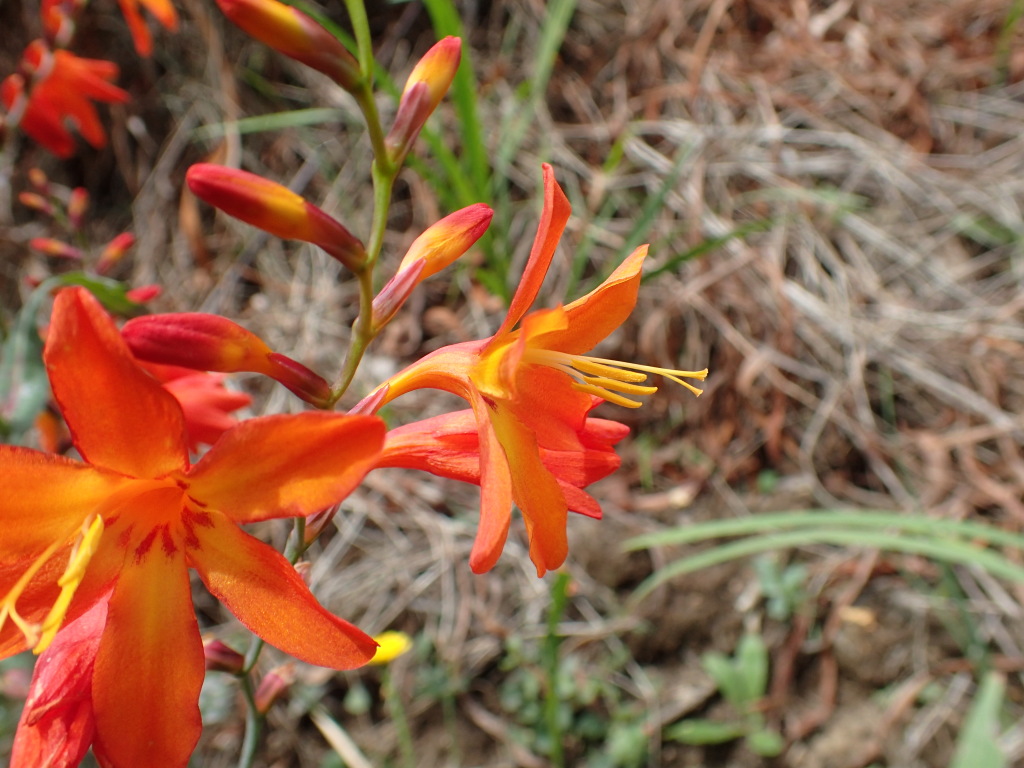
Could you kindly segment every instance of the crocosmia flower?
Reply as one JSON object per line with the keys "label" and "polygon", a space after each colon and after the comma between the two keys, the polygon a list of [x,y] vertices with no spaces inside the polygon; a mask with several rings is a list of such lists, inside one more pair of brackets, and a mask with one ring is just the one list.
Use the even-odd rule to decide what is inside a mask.
{"label": "crocosmia flower", "polygon": [[514,295],[507,315],[494,337],[440,348],[396,375],[368,397],[371,411],[407,392],[421,388],[440,388],[466,399],[472,407],[477,428],[480,456],[481,522],[469,563],[475,572],[490,570],[499,556],[508,533],[513,500],[522,512],[529,539],[530,553],[539,575],[562,564],[567,554],[566,524],[568,505],[556,473],[545,465],[541,450],[574,453],[587,451],[581,438],[594,397],[631,408],[642,405],[636,398],[654,392],[656,387],[644,384],[649,373],[658,374],[699,394],[699,390],[681,377],[703,379],[708,371],[678,371],[591,357],[584,355],[622,323],[635,306],[647,246],[638,247],[595,291],[565,306],[527,312],[536,297],[570,213],[570,207],[549,166],[544,166],[544,210],[522,281]]}
{"label": "crocosmia flower", "polygon": [[144,7],[166,29],[173,32],[178,28],[178,18],[174,7],[170,0],[118,0],[121,9],[129,28],[137,52],[142,56],[149,56],[152,52],[152,38],[148,27],[140,11],[140,6]]}
{"label": "crocosmia flower", "polygon": [[74,153],[75,143],[67,125],[73,126],[89,144],[96,148],[105,146],[107,138],[92,101],[119,103],[127,101],[130,95],[112,84],[120,71],[112,62],[82,58],[64,50],[51,51],[41,40],[35,40],[25,49],[20,72],[10,75],[0,85],[0,97],[12,118],[29,136],[60,157],[69,157]]}
{"label": "crocosmia flower", "polygon": [[[90,293],[70,287],[57,295],[43,355],[53,391],[82,461],[11,446],[0,446],[0,473],[4,477],[0,509],[0,659],[30,648],[41,653],[101,600],[110,599],[94,658],[88,695],[95,729],[91,745],[101,765],[112,768],[184,767],[200,735],[199,694],[204,675],[203,645],[191,602],[189,570],[256,635],[300,660],[337,669],[359,667],[374,656],[376,642],[353,626],[331,614],[318,603],[292,565],[280,553],[241,530],[243,524],[279,517],[307,516],[343,500],[378,459],[384,436],[383,424],[374,417],[315,412],[250,419],[227,431],[195,465],[190,464],[181,407],[159,382],[138,367],[113,322]],[[83,673],[69,664],[60,679]],[[80,697],[82,690],[69,684],[67,696]],[[47,764],[40,756],[26,765]]]}

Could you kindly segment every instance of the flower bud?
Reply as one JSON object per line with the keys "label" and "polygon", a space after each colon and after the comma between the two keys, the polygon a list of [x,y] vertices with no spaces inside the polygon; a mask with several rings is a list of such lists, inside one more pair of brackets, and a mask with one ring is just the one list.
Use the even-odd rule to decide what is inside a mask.
{"label": "flower bud", "polygon": [[29,240],[29,246],[35,250],[49,256],[69,259],[74,260],[81,260],[84,256],[81,250],[69,244],[54,238],[33,238]]}
{"label": "flower bud", "polygon": [[87,190],[82,187],[76,187],[70,194],[67,210],[69,222],[73,229],[78,230],[81,226],[89,204],[89,195]]}
{"label": "flower bud", "polygon": [[44,215],[53,216],[54,212],[54,208],[51,202],[42,195],[34,192],[23,191],[19,193],[18,198],[19,202],[26,207],[38,211]]}
{"label": "flower bud", "polygon": [[125,292],[125,296],[131,301],[137,304],[144,304],[160,296],[162,292],[162,288],[160,285],[150,284],[131,289]]}
{"label": "flower bud", "polygon": [[220,640],[212,638],[205,639],[203,647],[206,671],[226,672],[232,674],[239,674],[244,667],[244,656]]}
{"label": "flower bud", "polygon": [[326,528],[330,526],[339,510],[339,505],[332,505],[332,506],[306,517],[303,542],[305,547],[309,547],[323,532]]}
{"label": "flower bud", "polygon": [[295,239],[315,244],[349,268],[355,270],[361,268],[366,258],[363,244],[335,219],[284,186],[247,172],[216,165],[202,163],[191,166],[186,175],[189,188],[199,198],[232,216],[283,239]]}
{"label": "flower bud", "polygon": [[128,232],[124,232],[113,238],[104,248],[95,267],[95,271],[101,275],[105,275],[112,268],[121,261],[128,249],[132,247],[135,243],[135,238],[133,234]]}
{"label": "flower bud", "polygon": [[294,682],[296,678],[294,663],[289,662],[274,669],[267,673],[260,682],[254,696],[255,710],[264,716],[271,707],[287,690]]}
{"label": "flower bud", "polygon": [[275,0],[216,0],[225,16],[250,36],[283,54],[325,74],[348,91],[353,91],[359,83],[361,76],[357,61],[334,36],[312,18],[297,9]]}
{"label": "flower bud", "polygon": [[273,351],[257,336],[236,323],[221,316],[201,313],[170,313],[133,318],[124,325],[122,334],[134,356],[144,361],[184,367],[202,371],[237,372],[246,371],[260,373],[276,380],[304,400],[318,407],[325,407],[331,399],[330,386],[323,378],[296,361]]}
{"label": "flower bud", "polygon": [[407,299],[415,287],[424,279],[447,267],[466,252],[485,232],[493,216],[493,210],[485,204],[478,203],[454,212],[430,227],[413,242],[402,261],[396,273],[373,300],[373,317],[374,327],[378,328],[388,322]]}
{"label": "flower bud", "polygon": [[436,108],[452,83],[461,59],[461,42],[459,38],[449,36],[436,43],[420,60],[411,72],[400,100],[394,123],[385,140],[393,163],[400,164],[428,118]]}
{"label": "flower bud", "polygon": [[37,167],[31,167],[28,172],[28,178],[31,184],[41,193],[45,195],[50,193],[49,181],[45,172],[41,169]]}

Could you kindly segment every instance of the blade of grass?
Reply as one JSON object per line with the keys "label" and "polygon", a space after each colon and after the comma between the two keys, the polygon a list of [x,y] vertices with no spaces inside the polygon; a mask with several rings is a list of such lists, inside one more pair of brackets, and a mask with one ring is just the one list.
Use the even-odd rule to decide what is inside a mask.
{"label": "blade of grass", "polygon": [[817,527],[759,536],[722,544],[697,554],[679,559],[654,573],[638,586],[632,599],[640,600],[658,586],[671,579],[691,572],[761,552],[820,544],[828,544],[876,549],[920,555],[942,562],[981,567],[993,575],[1012,581],[1024,582],[1024,568],[993,552],[964,541],[923,539],[868,529],[848,530],[830,530]]}

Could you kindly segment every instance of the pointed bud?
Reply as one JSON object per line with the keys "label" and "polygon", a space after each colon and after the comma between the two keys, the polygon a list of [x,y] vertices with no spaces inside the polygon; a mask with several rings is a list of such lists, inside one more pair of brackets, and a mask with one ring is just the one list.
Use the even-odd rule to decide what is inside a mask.
{"label": "pointed bud", "polygon": [[144,304],[156,298],[162,294],[162,289],[161,285],[152,284],[142,286],[126,291],[125,296],[134,303],[139,304]]}
{"label": "pointed bud", "polygon": [[412,243],[395,274],[373,301],[373,315],[374,327],[378,328],[389,321],[406,300],[419,282],[445,268],[464,254],[486,231],[493,216],[493,211],[488,205],[478,203],[459,210],[440,220],[425,231]]}
{"label": "pointed bud", "polygon": [[239,674],[244,667],[244,656],[218,639],[205,639],[203,647],[206,671],[226,672],[232,674]]}
{"label": "pointed bud", "polygon": [[84,255],[81,250],[71,245],[59,240],[52,238],[33,238],[28,241],[30,247],[48,256],[63,258],[74,260],[81,260]]}
{"label": "pointed bud", "polygon": [[54,210],[52,203],[43,196],[34,192],[23,191],[19,193],[18,198],[22,205],[48,216],[53,216]]}
{"label": "pointed bud", "polygon": [[191,166],[186,175],[189,188],[199,198],[232,216],[283,239],[295,239],[315,244],[351,269],[356,270],[362,267],[366,257],[363,244],[335,219],[284,186],[250,173],[212,164],[201,163]]}
{"label": "pointed bud", "polygon": [[31,167],[28,172],[28,177],[31,184],[42,194],[49,194],[49,184],[47,175],[43,170],[37,167]]}
{"label": "pointed bud", "polygon": [[76,187],[70,194],[67,210],[69,222],[73,229],[78,230],[81,226],[89,204],[89,195],[87,190],[82,187]]}
{"label": "pointed bud", "polygon": [[225,16],[250,36],[283,54],[325,74],[348,91],[354,91],[361,79],[358,62],[334,36],[312,18],[298,10],[275,0],[216,0]]}
{"label": "pointed bud", "polygon": [[289,662],[270,671],[260,682],[254,696],[255,710],[264,716],[271,707],[287,690],[294,682],[296,678],[294,663]]}
{"label": "pointed bud", "polygon": [[411,72],[400,100],[394,123],[385,140],[393,163],[400,164],[428,118],[436,108],[452,83],[461,59],[461,42],[459,38],[449,36],[436,43],[423,57]]}
{"label": "pointed bud", "polygon": [[325,407],[331,400],[330,386],[324,379],[298,362],[271,350],[259,337],[237,324],[221,316],[201,313],[172,313],[139,317],[128,321],[121,331],[134,356],[141,360],[205,371],[260,373],[276,380],[302,399],[318,407]]}
{"label": "pointed bud", "polygon": [[304,540],[303,539],[304,546],[308,548],[323,532],[332,522],[339,510],[338,504],[309,516],[305,519]]}
{"label": "pointed bud", "polygon": [[104,248],[95,267],[96,274],[105,275],[112,268],[121,261],[128,249],[132,247],[135,243],[135,238],[133,233],[125,232],[118,235],[109,242]]}

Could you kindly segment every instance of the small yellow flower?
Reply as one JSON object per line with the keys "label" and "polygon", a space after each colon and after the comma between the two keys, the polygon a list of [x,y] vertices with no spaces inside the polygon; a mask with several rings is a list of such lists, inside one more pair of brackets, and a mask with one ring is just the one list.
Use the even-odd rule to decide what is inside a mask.
{"label": "small yellow flower", "polygon": [[379,644],[375,654],[368,664],[374,665],[385,665],[407,652],[412,646],[412,638],[404,632],[390,630],[377,635],[373,639]]}

